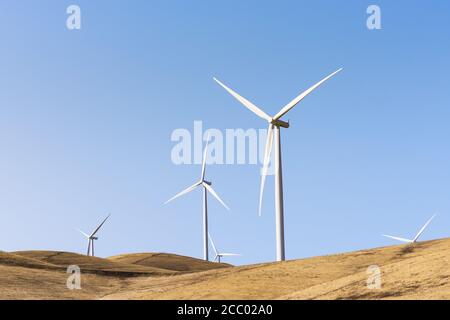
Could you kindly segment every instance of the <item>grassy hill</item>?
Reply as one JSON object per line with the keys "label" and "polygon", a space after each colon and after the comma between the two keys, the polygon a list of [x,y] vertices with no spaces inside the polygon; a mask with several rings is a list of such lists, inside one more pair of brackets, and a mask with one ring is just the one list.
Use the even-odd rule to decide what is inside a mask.
{"label": "grassy hill", "polygon": [[14,252],[13,254],[21,257],[36,260],[48,264],[61,267],[66,270],[69,265],[76,265],[80,267],[83,272],[86,272],[98,274],[104,274],[122,276],[155,275],[170,275],[174,273],[169,270],[161,269],[148,266],[144,266],[136,264],[129,264],[102,258],[83,255],[65,252],[41,251],[22,251],[20,252]]}
{"label": "grassy hill", "polygon": [[224,263],[213,263],[198,259],[173,254],[161,253],[139,253],[135,254],[127,254],[110,257],[108,259],[112,261],[148,267],[152,267],[174,271],[195,272],[217,269],[232,266]]}
{"label": "grassy hill", "polygon": [[[340,254],[291,261],[235,267],[205,262],[197,259],[167,254],[147,253],[122,255],[105,259],[82,256],[74,254],[39,251],[8,253],[0,253],[0,298],[15,299],[20,298],[107,299],[450,299],[450,238],[419,243],[411,246],[393,246]],[[69,264],[77,264],[88,272],[82,273],[82,290],[70,291],[65,286],[67,275],[64,268]],[[368,275],[367,268],[372,265],[378,265],[381,271],[381,289],[368,289],[366,283]]]}

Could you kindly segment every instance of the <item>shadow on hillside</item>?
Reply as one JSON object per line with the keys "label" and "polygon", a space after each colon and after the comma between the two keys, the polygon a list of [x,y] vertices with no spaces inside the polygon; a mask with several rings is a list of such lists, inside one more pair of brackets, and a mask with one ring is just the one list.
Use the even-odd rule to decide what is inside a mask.
{"label": "shadow on hillside", "polygon": [[399,254],[401,256],[408,254],[413,252],[415,248],[415,245],[413,244],[409,244],[411,245],[408,245],[400,249]]}
{"label": "shadow on hillside", "polygon": [[427,241],[425,242],[418,242],[406,245],[399,250],[399,254],[397,255],[401,256],[412,253],[418,250],[422,250],[427,249],[436,244],[436,241]]}

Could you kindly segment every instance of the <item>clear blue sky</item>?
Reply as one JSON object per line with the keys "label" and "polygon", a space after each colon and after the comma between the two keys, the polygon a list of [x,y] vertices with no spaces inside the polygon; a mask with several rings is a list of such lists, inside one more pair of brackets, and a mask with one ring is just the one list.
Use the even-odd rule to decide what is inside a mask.
{"label": "clear blue sky", "polygon": [[[424,235],[424,239],[450,236],[450,95],[448,75],[450,71],[450,3],[443,1],[375,1],[382,9],[382,31],[369,31],[366,27],[368,1],[49,1],[1,1],[0,5],[0,249],[7,251],[39,249],[85,252],[86,242],[73,228],[89,231],[109,212],[113,215],[99,235],[95,253],[103,257],[126,252],[169,252],[202,257],[201,210],[201,191],[194,192],[163,208],[162,203],[199,177],[199,165],[174,165],[170,158],[172,130],[179,128],[192,129],[194,120],[203,120],[205,128],[265,128],[266,124],[237,103],[211,79],[216,75],[272,115],[304,89],[339,67],[345,69],[288,114],[292,128],[283,131],[286,237],[287,258],[297,258],[393,244],[379,235],[385,233],[409,237],[436,211],[440,213]],[[243,257],[227,261],[240,264],[274,260],[275,256],[275,232],[273,206],[273,178],[268,178],[263,216],[258,218],[259,167],[255,165],[216,165],[208,167],[208,177],[232,210],[228,213],[215,200],[210,200],[210,230],[221,250],[243,253]],[[74,2],[82,8],[82,31],[66,30],[66,7]]]}

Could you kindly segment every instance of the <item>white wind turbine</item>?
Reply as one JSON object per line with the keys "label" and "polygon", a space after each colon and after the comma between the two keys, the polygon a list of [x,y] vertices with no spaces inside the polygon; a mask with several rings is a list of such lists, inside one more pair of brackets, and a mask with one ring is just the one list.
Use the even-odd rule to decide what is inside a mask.
{"label": "white wind turbine", "polygon": [[419,231],[416,235],[412,240],[398,237],[394,236],[386,235],[381,235],[401,242],[408,243],[416,243],[421,235],[433,219],[435,218],[436,214],[431,217]]}
{"label": "white wind turbine", "polygon": [[96,235],[96,234],[100,229],[106,221],[110,216],[109,214],[96,229],[89,235],[82,231],[78,229],[75,230],[77,230],[88,239],[88,245],[87,252],[87,256],[94,256],[94,241],[99,239],[98,238]]}
{"label": "white wind turbine", "polygon": [[261,215],[262,200],[266,176],[269,164],[274,140],[275,140],[275,196],[276,230],[276,239],[277,261],[285,261],[284,228],[283,190],[282,177],[281,145],[280,132],[280,127],[289,128],[289,122],[279,120],[308,95],[326,81],[342,70],[342,67],[299,95],[284,107],[273,117],[271,117],[251,102],[240,95],[215,78],[214,80],[246,107],[257,115],[265,120],[269,123],[268,130],[261,181],[259,204],[259,215]]}
{"label": "white wind turbine", "polygon": [[221,262],[221,258],[227,256],[241,256],[241,254],[229,253],[222,253],[217,251],[217,248],[216,248],[212,238],[208,232],[208,234],[209,238],[211,242],[211,244],[215,253],[215,257],[213,261],[216,262],[216,260],[219,264]]}
{"label": "white wind turbine", "polygon": [[228,211],[229,208],[222,200],[211,186],[213,184],[205,179],[206,167],[206,161],[209,138],[208,136],[206,146],[204,152],[201,173],[201,177],[199,181],[177,194],[163,204],[166,204],[177,198],[194,190],[198,187],[203,187],[203,238],[204,260],[209,261],[208,244],[208,218],[207,195],[208,192],[212,194]]}

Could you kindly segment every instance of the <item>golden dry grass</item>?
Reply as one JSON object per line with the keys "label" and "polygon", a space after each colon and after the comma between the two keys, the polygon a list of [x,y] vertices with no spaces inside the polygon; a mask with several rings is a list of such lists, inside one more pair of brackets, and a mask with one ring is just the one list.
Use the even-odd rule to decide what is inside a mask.
{"label": "golden dry grass", "polygon": [[[108,259],[94,258],[65,253],[33,252],[24,252],[12,254],[0,254],[0,298],[15,299],[19,298],[110,299],[450,299],[450,239],[444,239],[419,243],[412,246],[394,246],[285,262],[233,267],[221,266],[191,258],[166,254],[141,254],[116,256]],[[61,268],[76,259],[85,268],[89,269],[89,273],[82,275],[82,290],[71,291],[66,288],[65,283],[68,275]],[[368,277],[367,268],[372,265],[380,266],[382,284],[381,289],[368,289],[366,283]],[[209,268],[213,270],[202,271]]]}
{"label": "golden dry grass", "polygon": [[144,266],[177,271],[192,272],[196,272],[229,267],[230,265],[222,263],[211,263],[198,259],[174,254],[160,253],[138,253],[134,254],[126,254],[109,257],[108,259],[115,262]]}
{"label": "golden dry grass", "polygon": [[114,261],[107,259],[96,257],[92,257],[73,253],[65,252],[41,251],[23,251],[19,252],[14,252],[14,255],[35,260],[38,260],[45,263],[62,267],[65,269],[70,265],[78,265],[84,272],[100,274],[104,274],[121,276],[146,275],[170,275],[175,273],[170,270],[162,269],[149,266],[144,266],[136,264],[129,264],[124,262]]}

